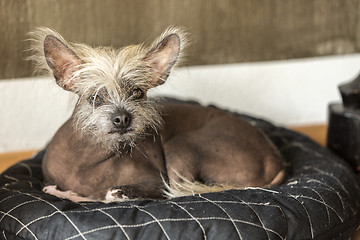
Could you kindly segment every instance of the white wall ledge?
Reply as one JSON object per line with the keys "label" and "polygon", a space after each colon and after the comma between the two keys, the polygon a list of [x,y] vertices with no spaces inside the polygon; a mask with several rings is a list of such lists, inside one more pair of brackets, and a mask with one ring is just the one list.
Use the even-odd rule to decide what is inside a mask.
{"label": "white wall ledge", "polygon": [[[327,119],[327,107],[329,102],[340,101],[340,97],[337,87],[340,83],[353,79],[360,72],[360,53],[350,55],[281,61],[205,66],[180,68],[174,71],[166,83],[158,88],[151,91],[151,95],[164,95],[186,99],[191,99],[199,101],[204,104],[214,104],[227,109],[245,113],[264,118],[281,125],[297,125],[319,123],[325,123]],[[70,93],[63,90],[55,84],[54,80],[50,78],[32,78],[24,79],[0,80],[0,152],[38,148],[42,148],[66,119],[70,116],[76,97]]]}

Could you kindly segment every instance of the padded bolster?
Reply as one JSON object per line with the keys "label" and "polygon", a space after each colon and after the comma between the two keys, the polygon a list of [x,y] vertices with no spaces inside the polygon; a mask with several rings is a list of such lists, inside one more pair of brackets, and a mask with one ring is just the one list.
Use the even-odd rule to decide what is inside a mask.
{"label": "padded bolster", "polygon": [[107,204],[94,202],[86,203],[74,203],[41,192],[43,179],[41,169],[41,163],[44,150],[32,159],[21,162],[11,167],[0,176],[0,235],[6,239],[186,239],[343,239],[348,239],[360,223],[360,196],[359,181],[354,173],[343,160],[304,136],[281,127],[277,127],[263,120],[240,115],[245,119],[263,130],[279,149],[288,164],[287,170],[288,178],[283,184],[270,189],[250,188],[243,190],[234,190],[183,197],[166,200],[139,200]]}

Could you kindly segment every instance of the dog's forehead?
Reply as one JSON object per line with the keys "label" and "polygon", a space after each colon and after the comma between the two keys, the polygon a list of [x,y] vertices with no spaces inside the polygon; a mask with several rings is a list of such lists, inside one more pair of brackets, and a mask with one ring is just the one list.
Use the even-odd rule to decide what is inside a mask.
{"label": "dog's forehead", "polygon": [[128,81],[132,80],[130,79],[136,80],[140,77],[141,79],[146,72],[146,68],[147,70],[145,63],[143,59],[145,55],[140,46],[130,46],[120,50],[117,55],[114,63],[114,67],[116,74],[117,79],[120,81],[124,80]]}
{"label": "dog's forehead", "polygon": [[85,62],[83,67],[80,71],[87,76],[87,84],[92,85],[96,90],[104,87],[109,90],[116,90],[120,92],[123,92],[127,90],[131,91],[135,87],[147,88],[148,86],[149,70],[143,59],[145,55],[144,52],[140,46],[130,46],[116,51],[116,50],[108,48],[97,49],[90,55],[85,58]]}
{"label": "dog's forehead", "polygon": [[144,60],[145,54],[144,50],[139,46],[130,46],[125,48],[118,52],[116,61],[114,63],[115,80],[121,89],[126,88],[130,89],[130,91],[137,87],[143,88],[144,90],[149,88],[149,80],[152,74],[151,70],[148,66]]}

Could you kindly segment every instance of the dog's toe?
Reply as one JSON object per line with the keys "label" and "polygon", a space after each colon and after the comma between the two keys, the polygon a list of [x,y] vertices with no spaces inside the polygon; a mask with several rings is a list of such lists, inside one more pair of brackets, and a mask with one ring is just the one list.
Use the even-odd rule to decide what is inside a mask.
{"label": "dog's toe", "polygon": [[125,201],[129,199],[129,197],[128,197],[123,193],[121,189],[117,188],[112,188],[107,191],[105,198],[106,201]]}
{"label": "dog's toe", "polygon": [[57,188],[57,186],[55,185],[47,185],[49,186],[45,186],[42,190],[44,192],[48,194],[53,194],[53,193],[58,191]]}

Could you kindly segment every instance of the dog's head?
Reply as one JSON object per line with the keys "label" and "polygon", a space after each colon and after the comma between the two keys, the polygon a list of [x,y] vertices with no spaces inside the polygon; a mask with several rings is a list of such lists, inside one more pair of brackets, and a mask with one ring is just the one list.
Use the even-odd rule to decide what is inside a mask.
{"label": "dog's head", "polygon": [[43,51],[42,61],[36,54],[32,58],[39,68],[47,68],[54,76],[58,85],[64,89],[75,93],[80,97],[73,113],[74,126],[83,133],[85,137],[91,137],[104,147],[113,150],[120,147],[133,144],[151,129],[156,131],[162,120],[156,105],[153,101],[147,98],[148,90],[164,83],[173,67],[178,60],[186,42],[183,32],[176,28],[169,28],[148,48],[138,45],[130,46],[117,50],[104,47],[93,48],[82,44],[69,44],[58,34],[47,29],[40,29],[37,38],[42,37]]}

